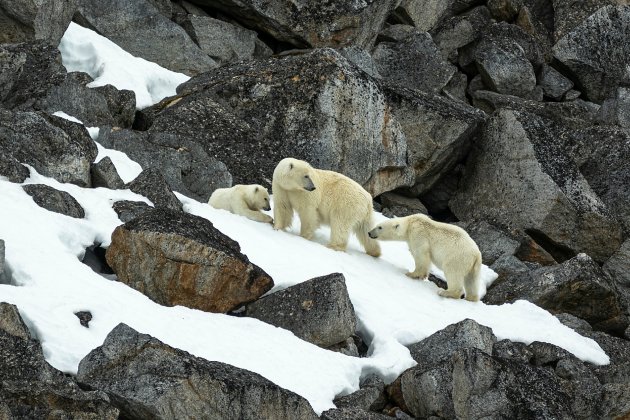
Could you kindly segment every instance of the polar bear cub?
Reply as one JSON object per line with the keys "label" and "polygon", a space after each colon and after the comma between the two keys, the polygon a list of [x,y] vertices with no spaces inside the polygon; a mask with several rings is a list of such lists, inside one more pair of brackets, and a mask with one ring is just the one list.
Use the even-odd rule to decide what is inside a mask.
{"label": "polar bear cub", "polygon": [[373,207],[371,195],[359,184],[345,175],[332,171],[315,169],[307,162],[292,158],[285,158],[279,162],[273,173],[272,188],[274,199],[274,229],[283,230],[291,225],[295,209],[300,219],[301,225],[300,236],[311,240],[316,229],[323,224],[330,226],[331,236],[328,248],[341,251],[346,250],[350,233],[354,232],[368,255],[376,257],[380,256],[380,246],[377,241],[368,237],[368,231],[373,225]]}
{"label": "polar bear cub", "polygon": [[393,240],[406,241],[415,262],[415,270],[406,274],[410,277],[423,279],[428,277],[431,262],[444,272],[448,288],[439,292],[441,296],[459,299],[464,291],[466,300],[473,301],[479,301],[478,293],[482,260],[481,254],[476,244],[466,231],[456,226],[435,221],[422,213],[400,218],[394,218],[379,224],[368,233],[371,238],[382,240]]}
{"label": "polar bear cub", "polygon": [[208,202],[212,207],[229,211],[235,214],[241,215],[255,221],[270,223],[273,221],[272,217],[261,212],[260,210],[270,210],[269,192],[266,188],[258,184],[246,185],[239,184],[229,188],[221,188],[214,191],[211,196]]}

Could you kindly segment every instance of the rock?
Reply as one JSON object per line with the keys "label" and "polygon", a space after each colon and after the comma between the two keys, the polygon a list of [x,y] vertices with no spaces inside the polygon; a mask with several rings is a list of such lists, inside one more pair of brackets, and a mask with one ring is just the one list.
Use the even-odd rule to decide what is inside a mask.
{"label": "rock", "polygon": [[146,211],[154,208],[145,203],[141,202],[121,200],[113,203],[112,207],[117,214],[120,220],[125,223],[141,215]]}
{"label": "rock", "polygon": [[614,384],[604,384],[602,387],[602,398],[600,406],[601,408],[600,415],[606,418],[615,418],[615,419],[627,417],[630,412],[630,398],[627,396],[630,395],[630,385],[613,383]]}
{"label": "rock", "polygon": [[597,418],[600,414],[602,407],[610,408],[610,405],[602,406],[602,385],[595,375],[591,372],[585,364],[570,354],[569,356],[558,360],[555,365],[555,374],[565,380],[560,382],[567,393],[573,397],[572,408],[576,418]]}
{"label": "rock", "polygon": [[157,9],[161,14],[170,19],[172,17],[173,9],[173,2],[172,4],[170,0],[148,0],[150,4]]}
{"label": "rock", "polygon": [[448,82],[456,71],[456,67],[446,61],[428,33],[418,32],[397,43],[382,42],[376,46],[372,55],[379,73],[387,82],[399,85],[408,88],[430,93],[438,93]]}
{"label": "rock", "polygon": [[381,412],[387,403],[387,397],[385,393],[385,384],[378,376],[372,375],[361,381],[361,388],[351,394],[335,398],[334,403],[338,408],[358,408],[366,411]]}
{"label": "rock", "polygon": [[521,231],[516,231],[518,236],[520,237],[520,245],[514,255],[520,260],[525,262],[534,263],[543,266],[555,265],[557,262],[551,254],[550,254],[528,235]]}
{"label": "rock", "polygon": [[504,232],[500,229],[484,221],[476,221],[462,226],[476,243],[481,251],[483,264],[490,265],[492,264],[503,255],[514,255],[520,244],[517,240]]}
{"label": "rock", "polygon": [[520,299],[525,299],[553,313],[567,313],[585,320],[595,329],[613,333],[621,334],[629,324],[619,300],[619,295],[611,278],[590,258],[583,253],[578,256],[563,263],[555,266],[538,268],[520,279],[509,279],[490,288],[483,300],[489,304],[502,304]]}
{"label": "rock", "polygon": [[380,198],[383,211],[382,212],[388,217],[402,217],[417,213],[428,214],[427,210],[424,206],[421,201],[415,198],[411,198],[392,192],[387,192],[380,195]]}
{"label": "rock", "polygon": [[315,278],[295,285],[280,291],[273,293],[247,305],[246,310],[246,315],[293,332],[297,337],[322,347],[328,347],[345,340],[353,334],[356,328],[356,320],[353,307],[346,288],[344,275],[337,273]]}
{"label": "rock", "polygon": [[90,186],[90,176],[89,169],[97,154],[96,146],[82,126],[59,118],[31,112],[14,112],[0,109],[0,129],[4,134],[0,139],[0,152],[6,156],[13,156],[17,161],[33,166],[40,174],[54,178],[61,182],[68,182],[83,186]]}
{"label": "rock", "polygon": [[2,154],[0,157],[0,177],[5,177],[8,181],[16,183],[21,183],[30,176],[30,172],[28,168],[23,165],[10,154]]}
{"label": "rock", "polygon": [[[10,274],[6,265],[5,254],[5,241],[0,238],[0,284],[11,284],[11,278]],[[0,318],[1,320],[1,315]]]}
{"label": "rock", "polygon": [[581,96],[581,92],[577,90],[573,89],[572,89],[565,93],[565,94],[563,98],[564,101],[572,101],[577,99]]}
{"label": "rock", "polygon": [[79,15],[77,21],[84,26],[92,27],[100,34],[106,37],[132,55],[154,62],[173,71],[194,75],[214,68],[218,65],[200,49],[187,34],[184,29],[165,16],[147,0],[81,0],[78,11]]}
{"label": "rock", "polygon": [[446,57],[452,57],[456,59],[452,61],[456,62],[457,50],[477,40],[481,35],[484,28],[490,24],[491,17],[488,8],[484,6],[479,6],[464,14],[456,16],[446,20],[438,27],[431,31],[434,42]]}
{"label": "rock", "polygon": [[330,409],[323,412],[320,418],[322,420],[387,420],[392,418],[385,415],[372,412],[358,408],[338,408],[336,409]]}
{"label": "rock", "polygon": [[428,31],[434,28],[446,19],[461,13],[465,11],[478,3],[476,0],[429,0],[422,2],[411,0],[403,0],[394,12],[394,16],[400,21],[414,26],[421,31]]}
{"label": "rock", "polygon": [[193,418],[257,419],[317,419],[306,399],[276,385],[259,375],[224,363],[208,361],[167,345],[148,335],[139,333],[124,324],[120,324],[108,334],[103,344],[90,352],[79,364],[77,379],[84,385],[107,392],[124,417],[137,418],[169,419],[186,417]]}
{"label": "rock", "polygon": [[573,88],[573,83],[559,72],[552,67],[545,64],[544,63],[538,75],[539,83],[543,90],[545,96],[557,101],[561,100],[568,91]]}
{"label": "rock", "polygon": [[159,304],[171,306],[180,305],[212,312],[227,312],[256,299],[273,287],[273,281],[262,269],[250,263],[246,256],[240,253],[239,245],[216,229],[208,220],[181,212],[164,209],[155,209],[147,211],[116,229],[112,235],[112,242],[106,253],[107,261],[122,282],[144,293]]}
{"label": "rock", "polygon": [[329,49],[322,49],[303,54],[231,64],[192,79],[178,87],[178,95],[142,111],[143,128],[153,132],[173,133],[195,139],[203,146],[208,154],[224,162],[232,175],[234,184],[257,183],[269,186],[274,168],[281,159],[290,156],[307,161],[316,168],[333,170],[345,174],[364,186],[373,196],[412,183],[412,176],[407,166],[407,149],[401,129],[377,82],[351,64],[336,51]]}
{"label": "rock", "polygon": [[513,21],[517,17],[518,13],[521,8],[523,4],[522,0],[488,0],[487,6],[493,17],[500,21]]}
{"label": "rock", "polygon": [[571,328],[578,332],[588,331],[592,331],[591,325],[586,321],[573,315],[566,313],[562,313],[554,315],[562,324]]}
{"label": "rock", "polygon": [[506,339],[495,343],[492,350],[492,355],[499,358],[524,363],[529,363],[534,356],[533,352],[526,344],[518,342],[513,342]]}
{"label": "rock", "polygon": [[[574,356],[572,354],[565,350],[552,344],[543,342],[535,341],[528,345],[528,349],[531,351],[532,355],[530,362],[537,366],[549,366],[556,367],[559,361],[568,360],[573,361]],[[561,370],[562,366],[558,369]],[[565,371],[565,376],[567,376]]]}
{"label": "rock", "polygon": [[92,315],[91,312],[87,311],[81,311],[74,313],[77,318],[78,318],[81,325],[87,328],[89,328],[89,323],[92,319]]}
{"label": "rock", "polygon": [[119,411],[111,406],[107,395],[99,391],[84,391],[70,378],[52,367],[46,362],[39,342],[32,339],[15,306],[5,303],[0,303],[0,377],[2,377],[2,386],[0,390],[0,414],[3,418],[12,419],[61,418],[114,420],[118,418]]}
{"label": "rock", "polygon": [[603,266],[603,268],[613,279],[617,284],[630,289],[630,239],[627,239],[617,251],[607,260]]}
{"label": "rock", "polygon": [[22,187],[27,194],[31,196],[37,205],[47,210],[80,219],[85,217],[85,212],[81,205],[76,200],[73,196],[66,192],[57,190],[47,185],[41,184],[29,184]]}
{"label": "rock", "polygon": [[616,125],[626,128],[630,128],[630,88],[620,87],[616,90],[616,94],[613,98],[605,100],[602,104],[599,118],[607,124]]}
{"label": "rock", "polygon": [[362,357],[357,346],[355,339],[356,336],[352,336],[340,342],[326,348],[331,351],[337,352],[343,354],[347,356],[356,357]]}
{"label": "rock", "polygon": [[78,0],[54,0],[46,1],[24,0],[0,0],[0,20],[2,24],[0,31],[0,43],[16,43],[35,40],[42,40],[53,46],[57,46],[70,22],[77,7]]}
{"label": "rock", "polygon": [[516,19],[515,24],[521,28],[533,38],[543,51],[545,62],[550,63],[552,60],[552,55],[551,48],[553,44],[554,16],[552,1],[540,0],[523,0],[523,5],[520,9]]}
{"label": "rock", "polygon": [[487,353],[492,353],[492,348],[497,339],[490,328],[479,324],[473,320],[469,319],[452,324],[417,343],[410,345],[409,349],[411,356],[418,364],[418,369],[421,370],[437,365],[449,358],[449,356],[459,349],[470,348],[477,348]]}
{"label": "rock", "polygon": [[451,210],[461,220],[481,219],[511,228],[516,227],[523,229],[559,261],[564,261],[579,252],[589,253],[596,261],[605,261],[621,244],[621,227],[586,181],[569,155],[565,139],[568,127],[526,112],[507,110],[500,110],[488,121],[481,139],[468,160],[463,185],[450,203]]}
{"label": "rock", "polygon": [[182,211],[182,204],[174,194],[162,175],[161,171],[157,168],[153,167],[142,171],[136,178],[124,187],[138,194],[145,196],[153,203],[156,208],[161,208],[178,211]]}
{"label": "rock", "polygon": [[449,220],[452,215],[449,206],[449,202],[457,190],[464,170],[464,166],[458,163],[449,171],[443,174],[439,180],[429,189],[420,195],[420,199],[427,209],[429,214],[433,215],[441,220]]}
{"label": "rock", "polygon": [[136,109],[136,102],[135,93],[130,90],[119,90],[110,84],[102,86],[96,87],[92,89],[104,97],[110,113],[112,117],[113,124],[115,127],[130,128],[134,121]]}
{"label": "rock", "polygon": [[121,179],[113,163],[110,158],[107,156],[97,162],[92,164],[90,170],[92,181],[92,187],[102,187],[112,189],[122,189],[125,185],[124,181]]}
{"label": "rock", "polygon": [[269,35],[277,40],[300,47],[341,47],[355,45],[364,48],[370,47],[389,14],[398,2],[398,0],[388,0],[364,2],[349,2],[342,0],[333,0],[323,5],[317,2],[296,4],[288,0],[269,2],[262,2],[255,0],[195,0],[197,4],[207,6],[225,13],[248,27]]}
{"label": "rock", "polygon": [[464,73],[456,72],[446,86],[442,89],[442,93],[448,98],[454,100],[458,100],[468,104],[468,99],[466,96],[466,92],[468,84],[468,78]]}
{"label": "rock", "polygon": [[577,81],[581,89],[589,100],[598,103],[611,96],[620,85],[630,83],[630,74],[628,70],[630,63],[630,41],[627,36],[630,29],[630,8],[626,6],[607,6],[600,9],[593,14],[559,40],[553,47],[554,58],[567,68],[572,79]]}
{"label": "rock", "polygon": [[128,130],[104,129],[100,131],[98,142],[105,147],[122,151],[139,164],[145,169],[155,168],[159,170],[171,189],[202,202],[207,202],[214,189],[232,186],[232,178],[226,167],[221,161],[209,156],[201,145],[195,141],[195,137],[189,137],[159,132],[150,133]]}
{"label": "rock", "polygon": [[514,279],[513,281],[518,281],[523,278],[528,278],[529,273],[531,270],[529,266],[517,258],[516,256],[508,254],[504,254],[496,259],[494,263],[489,267],[498,274],[497,278],[489,288],[498,287],[502,282]]}
{"label": "rock", "polygon": [[371,76],[378,79],[382,77],[378,71],[377,66],[369,52],[361,48],[354,46],[346,47],[339,50],[339,53],[345,57],[348,61],[352,63],[360,69]]}
{"label": "rock", "polygon": [[619,4],[623,4],[623,0],[552,0],[554,12],[554,40],[556,42],[579,25],[586,19],[604,6]]}
{"label": "rock", "polygon": [[381,42],[400,42],[412,35],[418,33],[418,30],[414,26],[405,24],[392,24],[385,27],[379,34],[376,41],[377,44]]}

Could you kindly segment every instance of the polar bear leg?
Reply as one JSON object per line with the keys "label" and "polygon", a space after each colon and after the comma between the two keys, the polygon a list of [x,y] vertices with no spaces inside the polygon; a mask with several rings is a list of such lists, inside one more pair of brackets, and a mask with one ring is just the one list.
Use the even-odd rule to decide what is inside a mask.
{"label": "polar bear leg", "polygon": [[267,223],[273,222],[273,219],[269,216],[259,211],[255,211],[250,209],[244,204],[240,204],[233,207],[236,214],[244,216],[251,220]]}
{"label": "polar bear leg", "polygon": [[335,217],[334,216],[330,223],[331,233],[330,241],[327,246],[328,248],[339,251],[344,251],[346,250],[349,237],[350,233],[350,228],[344,223]]}
{"label": "polar bear leg", "polygon": [[465,290],[466,294],[465,299],[474,302],[479,301],[480,274],[481,264],[480,258],[476,258],[472,268],[466,275],[464,285]]}
{"label": "polar bear leg", "polygon": [[313,236],[315,231],[319,226],[319,222],[316,208],[308,208],[304,209],[298,210],[298,214],[300,219],[301,226],[300,235],[304,238],[310,240]]}
{"label": "polar bear leg", "polygon": [[292,222],[293,216],[293,209],[290,205],[286,194],[276,187],[273,192],[274,194],[273,200],[274,204],[274,229],[279,230],[283,230],[290,226]]}
{"label": "polar bear leg", "polygon": [[430,259],[430,254],[428,244],[422,244],[422,245],[411,248],[410,249],[415,262],[415,267],[414,271],[406,273],[407,276],[411,278],[423,279],[427,278],[429,273]]}
{"label": "polar bear leg", "polygon": [[462,270],[458,270],[456,266],[455,268],[446,266],[442,267],[443,269],[447,284],[447,290],[441,290],[439,293],[440,296],[452,298],[456,299],[460,299],[464,291],[464,275],[459,272]]}
{"label": "polar bear leg", "polygon": [[359,241],[364,248],[367,254],[373,257],[379,257],[381,254],[381,250],[380,245],[377,240],[373,239],[369,237],[368,233],[372,227],[371,220],[369,222],[363,221],[357,225],[354,231]]}

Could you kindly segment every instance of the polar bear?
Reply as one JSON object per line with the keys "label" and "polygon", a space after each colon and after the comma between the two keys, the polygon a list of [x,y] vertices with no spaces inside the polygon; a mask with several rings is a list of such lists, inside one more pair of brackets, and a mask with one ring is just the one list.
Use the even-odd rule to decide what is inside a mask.
{"label": "polar bear", "polygon": [[211,196],[208,202],[212,207],[219,209],[227,210],[235,214],[241,215],[253,220],[267,223],[271,223],[273,220],[270,216],[263,213],[259,210],[270,210],[269,192],[266,188],[258,184],[246,185],[239,184],[229,188],[221,188],[214,191]]}
{"label": "polar bear", "polygon": [[428,277],[430,263],[432,263],[444,272],[448,288],[439,292],[441,296],[459,299],[464,291],[468,301],[478,301],[479,282],[482,257],[477,245],[465,230],[456,226],[435,221],[422,214],[416,214],[405,217],[391,219],[379,224],[368,233],[371,238],[382,240],[393,240],[406,241],[415,262],[415,270],[406,274],[410,277],[423,279]]}
{"label": "polar bear", "polygon": [[284,230],[292,224],[294,209],[298,214],[301,224],[300,236],[311,240],[316,229],[322,224],[329,225],[331,229],[331,236],[328,248],[345,252],[350,233],[355,233],[367,254],[376,257],[380,256],[380,246],[377,241],[369,238],[368,232],[373,225],[373,210],[372,197],[361,185],[344,175],[332,171],[315,169],[307,162],[292,158],[285,158],[279,162],[273,173],[272,190],[274,201],[274,229]]}

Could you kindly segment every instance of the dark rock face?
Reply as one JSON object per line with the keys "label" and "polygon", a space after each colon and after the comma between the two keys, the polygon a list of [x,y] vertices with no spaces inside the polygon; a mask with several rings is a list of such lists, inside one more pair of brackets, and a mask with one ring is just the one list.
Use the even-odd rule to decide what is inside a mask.
{"label": "dark rock face", "polygon": [[191,75],[197,74],[214,68],[217,64],[201,50],[181,27],[162,14],[147,0],[109,0],[105,1],[95,0],[82,0],[78,10],[80,23],[93,28],[131,54],[156,63],[171,70]]}
{"label": "dark rock face", "polygon": [[358,408],[339,408],[335,409],[331,409],[323,412],[320,418],[322,420],[387,420],[392,418],[386,415],[380,414],[362,409]]}
{"label": "dark rock face", "polygon": [[16,159],[10,154],[2,154],[0,157],[0,176],[6,177],[8,181],[16,183],[22,183],[25,179],[29,177],[30,173],[29,169],[23,165]]}
{"label": "dark rock face", "polygon": [[625,128],[630,128],[630,88],[621,87],[617,89],[615,96],[604,101],[600,110],[600,117],[603,122],[613,125],[618,125]]}
{"label": "dark rock face", "polygon": [[560,101],[568,91],[573,88],[573,83],[559,72],[552,67],[545,64],[541,67],[538,77],[540,86],[542,87],[544,95],[554,100]]}
{"label": "dark rock face", "polygon": [[410,198],[390,191],[379,196],[382,208],[381,212],[388,217],[402,217],[418,213],[427,214],[427,210],[419,199]]}
{"label": "dark rock face", "polygon": [[322,347],[328,347],[341,342],[345,340],[353,334],[356,328],[356,320],[353,307],[345,285],[345,279],[342,274],[337,273],[315,278],[271,294],[247,305],[246,315],[279,327],[287,329],[300,338]]}
{"label": "dark rock face", "polygon": [[553,50],[554,57],[567,68],[578,82],[580,88],[590,100],[599,103],[614,93],[618,86],[630,83],[630,75],[627,68],[630,63],[630,41],[627,35],[630,30],[630,8],[626,6],[608,6],[600,9],[567,34],[554,45]]}
{"label": "dark rock face", "polygon": [[31,0],[1,0],[0,5],[0,39],[0,43],[15,43],[36,40],[43,40],[52,46],[57,46],[72,18],[79,0],[52,0],[39,2]]}
{"label": "dark rock face", "polygon": [[381,412],[387,402],[387,397],[385,391],[385,386],[382,380],[376,376],[373,375],[368,377],[361,382],[361,388],[351,394],[336,398],[333,402],[339,408],[351,408],[360,409],[373,412]]}
{"label": "dark rock face", "polygon": [[461,48],[477,40],[481,35],[485,27],[490,24],[490,13],[487,7],[483,6],[479,6],[464,14],[453,17],[447,20],[431,32],[434,42],[444,54],[452,62],[457,62],[457,49]]}
{"label": "dark rock face", "polygon": [[616,283],[626,288],[630,288],[630,239],[627,239],[617,251],[606,262],[603,266],[604,271],[610,274]]}
{"label": "dark rock face", "polygon": [[104,97],[113,121],[113,126],[124,128],[130,128],[132,125],[134,120],[136,108],[136,103],[135,92],[128,90],[119,90],[111,85],[106,85],[90,89],[92,89]]}
{"label": "dark rock face", "polygon": [[216,159],[209,156],[201,145],[195,141],[195,137],[190,137],[158,132],[152,133],[103,128],[100,132],[98,141],[105,147],[122,151],[139,164],[146,170],[153,168],[157,168],[171,189],[202,202],[207,202],[214,189],[232,186],[232,177],[223,163]]}
{"label": "dark rock face", "polygon": [[121,189],[124,187],[125,183],[120,177],[113,163],[109,157],[106,157],[91,165],[91,169],[92,187],[102,187],[112,189]]}
{"label": "dark rock face", "polygon": [[338,50],[340,54],[344,56],[347,60],[374,78],[381,79],[381,76],[378,71],[377,66],[369,52],[359,47],[353,46],[345,47]]}
{"label": "dark rock face", "polygon": [[85,214],[84,210],[80,204],[76,201],[73,196],[66,192],[57,190],[49,186],[42,184],[29,184],[22,187],[26,193],[30,195],[38,206],[50,211],[76,218],[83,218]]}
{"label": "dark rock face", "polygon": [[139,216],[146,211],[154,207],[152,207],[147,204],[143,202],[129,201],[124,200],[113,203],[112,207],[117,214],[120,220],[125,223]]}
{"label": "dark rock face", "polygon": [[583,0],[579,1],[573,0],[552,0],[554,15],[554,40],[557,42],[564,36],[578,26],[585,20],[601,8],[606,6],[618,4],[623,4],[624,0]]}
{"label": "dark rock face", "polygon": [[273,287],[273,281],[262,269],[250,263],[246,256],[240,253],[239,245],[216,229],[208,220],[181,212],[163,209],[155,209],[147,211],[116,229],[112,235],[112,242],[106,253],[107,261],[122,282],[142,292],[158,303],[171,306],[180,305],[212,312],[227,312],[256,299]]}
{"label": "dark rock face", "polygon": [[102,346],[91,351],[80,363],[77,377],[80,383],[107,393],[124,417],[163,419],[183,418],[268,419],[316,419],[317,417],[305,399],[274,384],[260,375],[219,362],[211,362],[194,356],[184,351],[173,348],[148,335],[139,333],[124,324],[119,324],[106,338]]}
{"label": "dark rock face", "polygon": [[451,202],[451,209],[459,219],[481,219],[523,229],[536,235],[537,242],[546,241],[549,249],[554,249],[566,259],[578,252],[586,252],[597,261],[605,261],[621,244],[621,227],[592,189],[579,171],[576,162],[571,159],[564,140],[568,134],[563,126],[529,113],[501,109],[489,120],[482,137],[468,162],[463,187]]}
{"label": "dark rock face", "polygon": [[71,379],[52,367],[45,361],[40,344],[32,339],[15,306],[5,303],[0,303],[0,374],[2,378],[2,386],[0,390],[0,415],[7,419],[64,418],[114,420],[118,418],[119,411],[111,406],[105,393],[98,391],[84,391]]}
{"label": "dark rock face", "polygon": [[7,269],[5,261],[5,241],[1,239],[0,240],[0,284],[10,284],[10,276]]}
{"label": "dark rock face", "polygon": [[422,31],[429,31],[437,26],[445,20],[455,15],[465,11],[479,2],[476,0],[430,0],[423,2],[419,2],[412,0],[403,0],[395,11],[394,15],[401,21],[414,26]]}
{"label": "dark rock face", "polygon": [[521,244],[518,240],[500,229],[484,221],[477,221],[462,226],[468,233],[478,246],[482,254],[482,259],[484,264],[488,265],[492,264],[503,255],[514,255]]}
{"label": "dark rock face", "polygon": [[145,196],[153,203],[156,208],[161,208],[178,211],[182,211],[182,205],[170,188],[158,168],[150,168],[141,172],[133,181],[126,185],[127,188],[136,193]]}

